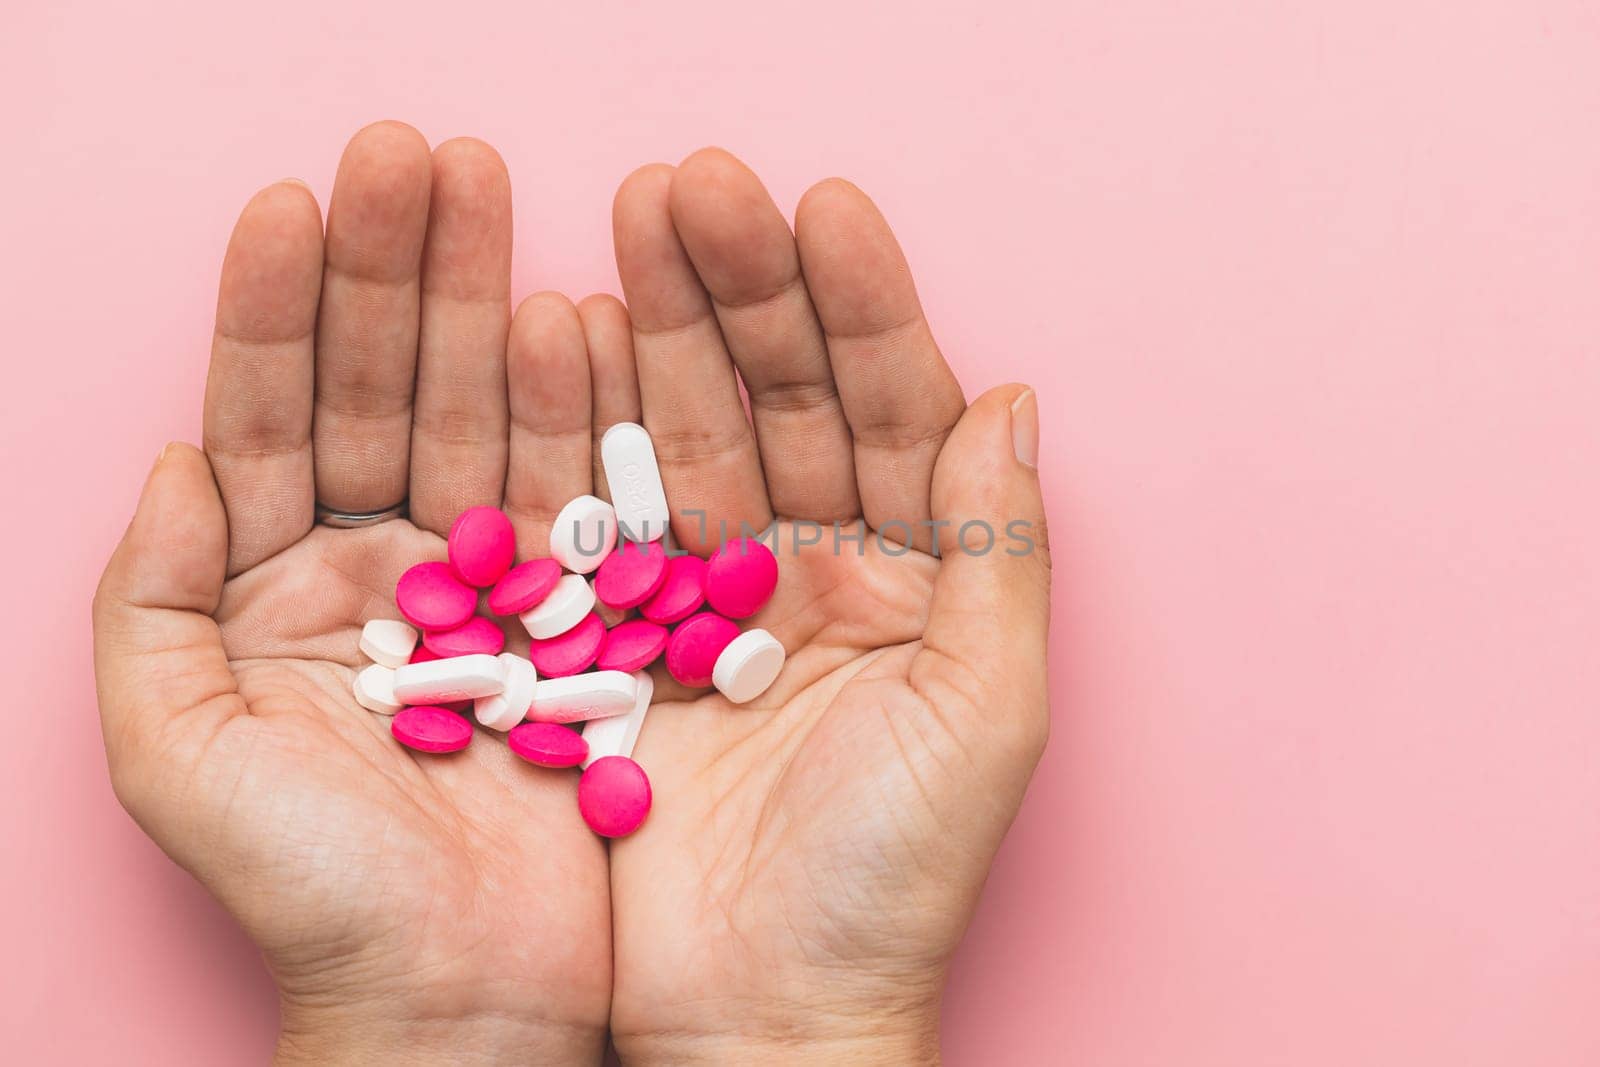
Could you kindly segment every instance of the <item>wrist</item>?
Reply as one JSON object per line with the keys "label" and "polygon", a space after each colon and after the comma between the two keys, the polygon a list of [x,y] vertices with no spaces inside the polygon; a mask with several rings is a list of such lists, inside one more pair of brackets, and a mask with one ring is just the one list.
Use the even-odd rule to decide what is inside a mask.
{"label": "wrist", "polygon": [[283,1002],[279,1038],[274,1058],[277,1067],[382,1063],[386,1067],[454,1063],[495,1064],[598,1064],[606,1042],[603,1029],[492,1011],[441,1012],[427,1008],[394,1012],[344,1008],[310,1008]]}
{"label": "wrist", "polygon": [[755,1063],[789,1065],[877,1065],[936,1064],[940,1061],[937,1005],[925,1005],[846,1015],[794,1009],[778,1014],[753,1010],[743,1021],[723,1027],[690,1028],[612,1035],[618,1052],[626,1067],[690,1067],[697,1064]]}

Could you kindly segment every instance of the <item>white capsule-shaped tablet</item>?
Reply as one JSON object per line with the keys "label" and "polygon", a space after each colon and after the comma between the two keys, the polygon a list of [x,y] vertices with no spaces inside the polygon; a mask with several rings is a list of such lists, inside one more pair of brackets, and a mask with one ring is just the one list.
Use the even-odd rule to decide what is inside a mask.
{"label": "white capsule-shaped tablet", "polygon": [[784,647],[766,630],[757,628],[745,631],[728,644],[718,656],[713,669],[712,683],[727,699],[736,704],[746,703],[765,692],[781,671],[786,658]]}
{"label": "white capsule-shaped tablet", "polygon": [[375,663],[391,668],[396,668],[406,665],[416,646],[419,636],[415,629],[403,621],[388,619],[376,619],[367,622],[363,627],[359,643],[360,651]]}
{"label": "white capsule-shaped tablet", "polygon": [[402,704],[421,705],[458,701],[493,695],[502,691],[503,685],[502,665],[496,655],[480,654],[444,658],[406,665],[394,670],[394,695]]}
{"label": "white capsule-shaped tablet", "polygon": [[651,677],[645,670],[632,673],[636,685],[633,707],[624,714],[589,720],[583,728],[582,735],[588,746],[588,755],[580,764],[585,769],[596,760],[608,756],[631,757],[653,696],[654,685]]}
{"label": "white capsule-shaped tablet", "polygon": [[583,620],[594,607],[596,599],[592,585],[580,574],[569,574],[561,577],[544,600],[519,616],[530,637],[541,640],[552,638],[566,632]]}
{"label": "white capsule-shaped tablet", "polygon": [[538,679],[536,670],[529,660],[511,653],[502,653],[499,657],[503,679],[503,688],[500,693],[478,698],[474,702],[474,715],[481,725],[504,733],[523,721],[530,707]]}
{"label": "white capsule-shaped tablet", "polygon": [[621,537],[640,543],[658,540],[665,534],[670,521],[670,515],[652,441],[644,427],[635,423],[619,423],[607,430],[601,441],[602,462]]}
{"label": "white capsule-shaped tablet", "polygon": [[541,679],[535,687],[532,706],[526,716],[530,721],[568,723],[626,714],[633,708],[637,689],[634,677],[626,672],[609,670],[585,673],[566,677]]}
{"label": "white capsule-shaped tablet", "polygon": [[353,686],[355,699],[363,708],[376,713],[390,715],[396,714],[404,704],[397,699],[395,693],[395,670],[380,664],[371,664],[357,673]]}
{"label": "white capsule-shaped tablet", "polygon": [[612,505],[592,495],[584,495],[571,501],[563,507],[552,524],[550,536],[550,556],[561,566],[577,574],[589,574],[596,570],[613,549],[617,539],[617,515]]}

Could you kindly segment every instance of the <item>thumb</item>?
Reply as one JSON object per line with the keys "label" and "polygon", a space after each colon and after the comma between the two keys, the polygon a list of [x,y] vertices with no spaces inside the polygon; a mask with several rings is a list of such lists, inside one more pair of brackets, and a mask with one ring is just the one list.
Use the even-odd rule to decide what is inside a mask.
{"label": "thumb", "polygon": [[244,710],[211,613],[217,608],[225,575],[228,535],[226,516],[208,461],[199,450],[184,443],[165,447],[146,481],[134,518],[104,571],[93,605],[95,675],[103,730],[114,785],[123,803],[132,809],[149,764],[145,756],[168,751],[172,726],[185,716],[226,717]]}
{"label": "thumb", "polygon": [[1037,468],[1039,423],[1037,400],[1031,388],[1012,384],[991,389],[969,407],[946,440],[933,473],[931,512],[936,523],[941,560],[919,662],[919,689],[934,686],[952,690],[996,725],[1014,726],[1037,758],[1049,726],[1045,667],[1050,600],[1050,566],[1045,517]]}

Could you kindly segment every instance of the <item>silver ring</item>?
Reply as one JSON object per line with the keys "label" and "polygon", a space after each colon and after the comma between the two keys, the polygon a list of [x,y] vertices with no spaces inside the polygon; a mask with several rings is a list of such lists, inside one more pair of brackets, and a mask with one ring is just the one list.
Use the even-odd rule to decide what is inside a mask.
{"label": "silver ring", "polygon": [[317,504],[315,510],[315,522],[332,528],[349,529],[366,527],[406,516],[408,501],[402,500],[398,505],[372,512],[362,513],[342,512]]}

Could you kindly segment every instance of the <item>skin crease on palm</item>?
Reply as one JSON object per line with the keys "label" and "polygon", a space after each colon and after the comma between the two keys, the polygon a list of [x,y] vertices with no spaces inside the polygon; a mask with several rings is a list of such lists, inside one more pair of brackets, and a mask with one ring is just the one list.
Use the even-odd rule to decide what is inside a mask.
{"label": "skin crease on palm", "polygon": [[[282,1062],[598,1062],[609,1036],[625,1062],[928,1062],[934,1060],[945,970],[1042,748],[1049,723],[1044,668],[1050,575],[1037,475],[1037,403],[1023,386],[999,386],[969,406],[930,336],[898,246],[872,203],[848,182],[826,180],[803,197],[792,230],[751,171],[719,149],[634,172],[614,201],[615,248],[626,302],[535,294],[510,315],[510,180],[492,148],[467,139],[430,147],[409,126],[383,122],[359,132],[342,158],[326,222],[305,186],[283,181],[260,192],[242,213],[223,265],[202,451],[178,444],[163,451],[96,597],[96,672],[110,767],[119,798],[156,842],[211,890],[260,946],[283,995]],[[393,615],[393,583],[410,563],[443,556],[442,532],[466,505],[500,504],[514,520],[521,556],[545,555],[551,519],[571,496],[606,490],[594,443],[610,424],[642,420],[655,439],[678,542],[703,554],[725,528],[776,526],[781,585],[755,620],[783,641],[790,659],[772,690],[743,708],[658,678],[658,696],[634,755],[650,774],[656,802],[642,830],[607,847],[578,817],[572,774],[529,767],[487,730],[463,753],[443,758],[410,754],[349,695],[361,622]],[[961,552],[956,531],[966,521],[1025,523],[1034,551]],[[383,508],[408,496],[410,517],[355,531],[313,524],[314,501],[351,513]]]}

